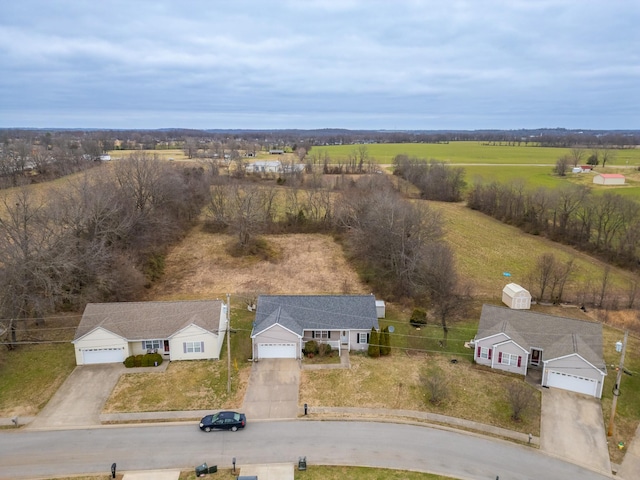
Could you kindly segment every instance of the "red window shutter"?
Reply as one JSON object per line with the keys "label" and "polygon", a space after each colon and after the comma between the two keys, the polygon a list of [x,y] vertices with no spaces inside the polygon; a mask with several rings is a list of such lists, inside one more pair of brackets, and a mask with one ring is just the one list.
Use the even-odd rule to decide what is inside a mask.
{"label": "red window shutter", "polygon": [[479,345],[477,348],[477,357],[480,358],[481,352],[481,348]]}
{"label": "red window shutter", "polygon": [[498,363],[501,363],[502,359],[502,352],[499,352],[498,361]]}
{"label": "red window shutter", "polygon": [[521,367],[521,363],[522,357],[520,356],[518,356],[518,360],[517,365],[519,367]]}
{"label": "red window shutter", "polygon": [[488,359],[491,360],[492,356],[492,349],[490,349],[492,348],[488,349]]}

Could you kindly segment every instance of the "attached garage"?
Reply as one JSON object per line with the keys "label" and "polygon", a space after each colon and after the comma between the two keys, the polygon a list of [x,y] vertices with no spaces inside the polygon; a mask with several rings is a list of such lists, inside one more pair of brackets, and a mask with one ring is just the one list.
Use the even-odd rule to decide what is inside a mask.
{"label": "attached garage", "polygon": [[87,349],[82,351],[83,361],[84,365],[92,364],[115,363],[123,362],[125,359],[125,352],[124,348],[96,348],[94,349]]}
{"label": "attached garage", "polygon": [[297,353],[296,344],[292,343],[260,343],[258,346],[258,359],[281,358],[297,358]]}
{"label": "attached garage", "polygon": [[558,388],[597,397],[598,382],[593,379],[565,373],[549,369],[546,386]]}

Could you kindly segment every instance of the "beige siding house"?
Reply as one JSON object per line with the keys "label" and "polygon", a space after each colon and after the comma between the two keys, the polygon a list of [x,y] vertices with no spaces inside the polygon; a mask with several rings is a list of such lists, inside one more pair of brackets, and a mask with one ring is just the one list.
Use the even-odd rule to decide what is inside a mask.
{"label": "beige siding house", "polygon": [[484,305],[482,311],[477,334],[473,341],[474,351],[474,359],[477,363],[508,372],[525,375],[532,369],[541,371],[541,386],[559,388],[601,398],[604,379],[607,373],[602,353],[602,325],[598,323],[559,317],[489,305]]}
{"label": "beige siding house", "polygon": [[227,326],[227,306],[220,300],[207,301],[147,302],[93,303],[87,304],[73,341],[77,365],[123,362],[128,356],[149,353],[161,353],[166,360],[218,359]]}

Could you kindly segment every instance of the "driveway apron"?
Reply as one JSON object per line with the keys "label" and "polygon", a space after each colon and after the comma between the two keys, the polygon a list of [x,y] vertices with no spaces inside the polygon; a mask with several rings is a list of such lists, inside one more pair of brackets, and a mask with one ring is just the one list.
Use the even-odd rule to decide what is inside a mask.
{"label": "driveway apron", "polygon": [[100,413],[104,405],[125,367],[121,364],[102,364],[78,366],[70,375],[35,419],[29,424],[28,429],[62,428],[80,426],[100,425]]}
{"label": "driveway apron", "polygon": [[243,410],[249,422],[253,419],[285,419],[296,418],[298,414],[298,396],[300,376],[300,367],[297,359],[265,359],[253,364],[247,390],[244,401]]}
{"label": "driveway apron", "polygon": [[611,466],[608,451],[606,435],[601,407],[599,401],[594,398],[560,389],[543,389],[542,399],[540,449],[551,455],[562,458],[568,461],[607,475],[611,475]]}

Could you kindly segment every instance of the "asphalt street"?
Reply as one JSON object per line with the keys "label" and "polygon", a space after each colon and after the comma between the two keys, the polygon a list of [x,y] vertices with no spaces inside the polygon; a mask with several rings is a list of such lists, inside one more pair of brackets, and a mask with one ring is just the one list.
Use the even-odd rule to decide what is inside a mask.
{"label": "asphalt street", "polygon": [[119,426],[68,430],[19,431],[6,430],[0,432],[0,479],[50,478],[57,476],[87,473],[106,473],[114,461],[120,470],[131,470],[179,468],[190,469],[202,463],[230,467],[234,456],[238,464],[295,463],[300,456],[306,456],[309,464],[361,465],[437,473],[463,479],[502,479],[517,480],[532,479],[561,480],[577,478],[584,480],[600,480],[608,477],[549,456],[534,448],[493,439],[423,426],[372,422],[320,421],[297,420],[250,422],[244,431],[202,433],[193,422],[187,424]]}

